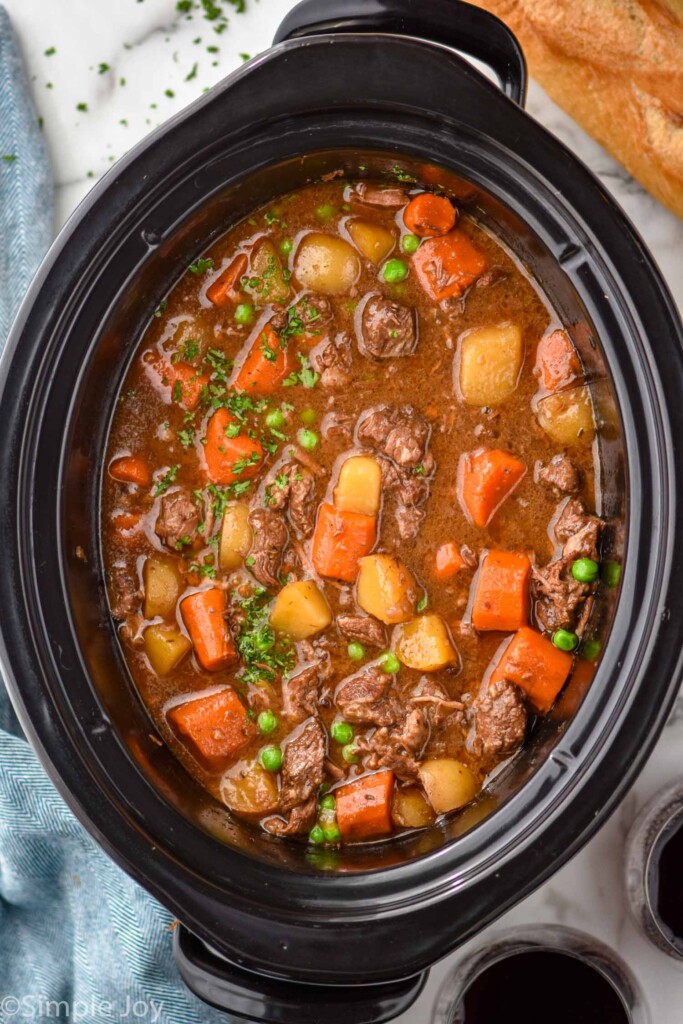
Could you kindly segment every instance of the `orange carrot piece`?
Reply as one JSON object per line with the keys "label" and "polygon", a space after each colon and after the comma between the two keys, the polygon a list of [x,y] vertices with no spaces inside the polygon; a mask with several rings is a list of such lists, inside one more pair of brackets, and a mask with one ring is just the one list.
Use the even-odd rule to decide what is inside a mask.
{"label": "orange carrot piece", "polygon": [[536,355],[536,372],[543,387],[547,391],[552,392],[569,385],[583,374],[577,351],[565,330],[556,330],[541,339],[538,345]]}
{"label": "orange carrot piece", "polygon": [[184,361],[173,362],[155,354],[147,364],[149,372],[156,384],[170,389],[170,400],[177,403],[182,407],[189,411],[195,408],[200,398],[203,388],[209,384],[209,376],[200,372],[197,368]]}
{"label": "orange carrot piece", "polygon": [[530,560],[524,553],[493,550],[488,552],[484,558],[478,575],[472,613],[472,623],[477,630],[488,630],[515,631],[526,625],[528,621]]}
{"label": "orange carrot piece", "polygon": [[312,542],[311,557],[316,571],[322,576],[330,577],[353,583],[358,573],[358,560],[371,552],[376,540],[377,517],[355,512],[339,510],[330,504],[324,503],[320,506]]}
{"label": "orange carrot piece", "polygon": [[112,478],[120,482],[137,484],[139,486],[149,486],[152,478],[150,468],[146,461],[140,458],[133,456],[122,456],[113,460],[109,466],[109,473]]}
{"label": "orange carrot piece", "polygon": [[394,786],[394,773],[390,770],[386,770],[364,776],[335,790],[337,823],[344,841],[372,838],[392,832],[391,803]]}
{"label": "orange carrot piece", "polygon": [[136,531],[140,524],[142,519],[141,515],[136,513],[123,512],[113,516],[112,523],[116,531],[129,536],[131,532]]}
{"label": "orange carrot piece", "polygon": [[214,413],[208,424],[206,434],[206,443],[203,447],[208,476],[214,483],[226,486],[238,481],[249,480],[259,473],[264,457],[264,451],[258,440],[249,438],[246,434],[241,433],[231,437],[225,432],[234,427],[239,422],[226,408],[220,408]]}
{"label": "orange carrot piece", "polygon": [[230,298],[237,293],[240,280],[247,273],[248,261],[246,254],[239,254],[231,262],[224,272],[217,277],[207,289],[206,296],[214,305],[221,306],[226,304]]}
{"label": "orange carrot piece", "polygon": [[186,701],[171,708],[167,714],[168,721],[195,758],[210,771],[217,772],[225,768],[236,753],[252,739],[256,730],[237,694],[230,687],[215,693]]}
{"label": "orange carrot piece", "polygon": [[462,295],[487,268],[487,261],[483,254],[476,249],[468,237],[461,231],[457,229],[446,235],[429,239],[422,243],[412,258],[419,282],[430,297],[437,302],[450,297]]}
{"label": "orange carrot piece", "polygon": [[234,381],[234,387],[240,390],[269,394],[275,392],[294,368],[293,347],[290,343],[283,344],[282,340],[271,324],[267,324],[262,329],[242,365]]}
{"label": "orange carrot piece", "polygon": [[485,527],[503,502],[509,496],[526,473],[526,467],[524,463],[505,451],[482,448],[461,456],[459,478],[459,497],[464,510],[476,527]]}
{"label": "orange carrot piece", "polygon": [[524,627],[516,633],[503,653],[489,681],[494,682],[504,678],[514,683],[524,690],[535,710],[542,714],[550,710],[567,679],[572,667],[572,656],[568,653],[560,650],[546,637],[529,627]]}
{"label": "orange carrot piece", "polygon": [[466,564],[457,545],[453,542],[447,542],[439,546],[436,552],[433,572],[435,577],[440,580],[448,580],[455,576]]}
{"label": "orange carrot piece", "polygon": [[227,599],[224,591],[217,588],[212,588],[191,594],[181,602],[181,614],[193,644],[197,658],[203,668],[209,671],[216,671],[227,667],[235,662],[238,657],[236,649],[224,617],[227,607]]}
{"label": "orange carrot piece", "polygon": [[447,198],[429,193],[422,193],[411,200],[404,211],[403,220],[409,231],[420,237],[438,236],[447,234],[455,226],[457,215],[456,209]]}

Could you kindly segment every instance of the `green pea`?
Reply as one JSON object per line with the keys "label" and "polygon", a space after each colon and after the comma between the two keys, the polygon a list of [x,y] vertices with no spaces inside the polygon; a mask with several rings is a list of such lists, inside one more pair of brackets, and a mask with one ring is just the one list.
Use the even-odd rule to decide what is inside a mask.
{"label": "green pea", "polygon": [[597,580],[599,573],[599,564],[590,558],[584,557],[574,561],[572,564],[572,575],[575,580],[582,583],[592,583]]}
{"label": "green pea", "polygon": [[286,255],[290,254],[292,252],[294,245],[293,241],[290,239],[285,239],[280,242],[279,248],[281,252]]}
{"label": "green pea", "polygon": [[586,660],[591,661],[595,661],[600,653],[602,645],[597,639],[591,639],[584,642],[581,652],[581,656]]}
{"label": "green pea", "polygon": [[326,842],[335,843],[340,842],[341,838],[341,832],[337,824],[333,823],[322,827],[323,829],[324,838]]}
{"label": "green pea", "polygon": [[398,283],[404,281],[408,275],[408,268],[403,260],[394,258],[388,261],[383,267],[382,274],[385,281],[389,283]]}
{"label": "green pea", "polygon": [[384,652],[379,659],[381,669],[388,674],[396,674],[400,669],[400,660],[391,652]]}
{"label": "green pea", "polygon": [[237,305],[234,314],[234,318],[236,322],[243,325],[247,325],[252,321],[254,313],[253,307],[250,304],[242,303]]}
{"label": "green pea", "polygon": [[328,221],[334,217],[338,209],[332,204],[326,203],[320,205],[316,210],[316,216],[323,221]]}
{"label": "green pea", "polygon": [[286,418],[281,409],[278,408],[271,410],[266,414],[265,423],[267,427],[275,429],[280,429],[286,424]]}
{"label": "green pea", "polygon": [[342,721],[335,721],[331,727],[331,734],[333,739],[337,742],[343,745],[350,744],[354,736],[354,731],[353,726],[346,722]]}
{"label": "green pea", "polygon": [[607,562],[604,567],[603,574],[604,580],[607,586],[614,589],[614,588],[618,587],[621,579],[622,566],[616,562]]}
{"label": "green pea", "polygon": [[336,807],[336,799],[332,794],[328,794],[323,796],[320,802],[320,805],[323,810],[334,810]]}
{"label": "green pea", "polygon": [[401,247],[404,252],[410,254],[416,252],[420,244],[420,239],[416,236],[412,234],[406,234],[401,241]]}
{"label": "green pea", "polygon": [[320,441],[317,433],[307,428],[301,428],[297,434],[297,439],[300,446],[307,451],[311,451],[315,449]]}
{"label": "green pea", "polygon": [[309,834],[309,841],[314,844],[318,845],[323,843],[325,840],[325,835],[323,830],[320,825],[314,825]]}
{"label": "green pea", "polygon": [[553,644],[561,650],[569,652],[573,651],[578,645],[579,639],[576,634],[563,629],[559,629],[553,634],[552,639]]}
{"label": "green pea", "polygon": [[317,413],[315,409],[310,408],[306,408],[301,412],[300,417],[301,421],[307,426],[312,426],[316,422],[317,418]]}
{"label": "green pea", "polygon": [[264,734],[269,734],[273,732],[277,729],[279,722],[278,718],[272,710],[266,709],[258,715],[257,723],[260,731]]}
{"label": "green pea", "polygon": [[365,649],[361,643],[357,641],[351,641],[347,647],[348,657],[355,661],[361,661],[365,656]]}
{"label": "green pea", "polygon": [[357,749],[352,742],[345,745],[342,749],[342,756],[347,763],[355,764],[359,762],[359,755]]}
{"label": "green pea", "polygon": [[282,765],[283,756],[279,747],[275,746],[271,746],[263,749],[260,754],[260,761],[264,769],[270,772],[278,772]]}

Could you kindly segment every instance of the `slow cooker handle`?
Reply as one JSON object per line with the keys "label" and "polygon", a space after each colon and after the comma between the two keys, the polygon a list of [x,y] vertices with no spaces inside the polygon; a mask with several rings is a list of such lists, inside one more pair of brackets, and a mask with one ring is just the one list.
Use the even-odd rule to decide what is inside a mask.
{"label": "slow cooker handle", "polygon": [[381,1024],[392,1020],[409,1009],[422,991],[429,972],[387,983],[349,986],[327,986],[277,980],[265,974],[257,974],[239,967],[211,950],[182,924],[175,927],[173,951],[180,976],[188,988],[201,999],[218,1009],[227,1011],[235,1021],[257,1022],[261,1024]]}
{"label": "slow cooker handle", "polygon": [[421,38],[451,47],[488,65],[498,77],[502,91],[518,105],[524,106],[527,83],[526,60],[515,36],[500,19],[485,10],[457,0],[339,0],[302,0],[285,18],[276,33],[274,43],[305,36],[338,32],[383,32]]}

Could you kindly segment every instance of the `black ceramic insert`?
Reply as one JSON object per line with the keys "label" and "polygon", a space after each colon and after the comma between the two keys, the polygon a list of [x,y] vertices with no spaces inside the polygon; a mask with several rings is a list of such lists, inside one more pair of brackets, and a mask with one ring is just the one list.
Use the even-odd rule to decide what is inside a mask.
{"label": "black ceramic insert", "polygon": [[[490,60],[511,95],[524,95],[523,65],[507,33],[490,15],[447,0],[424,0],[418,21],[407,19],[408,2],[367,0],[375,31],[365,32],[356,20],[334,28],[340,5],[309,3],[287,23],[298,36],[259,56],[139,145],[97,184],[51,249],[21,309],[1,364],[0,541],[4,555],[0,586],[2,664],[21,722],[63,796],[105,850],[229,963],[227,971],[332,986],[402,982],[403,992],[418,991],[415,977],[534,888],[583,845],[616,804],[656,741],[680,682],[681,577],[683,562],[681,519],[683,408],[683,330],[669,293],[640,238],[608,194],[574,156],[451,49],[398,31],[457,42],[462,18],[462,47]],[[178,276],[209,242],[253,207],[328,170],[366,166],[369,173],[389,172],[398,161],[421,181],[434,172],[457,187],[458,177],[474,183],[476,211],[514,245],[565,317],[580,326],[582,353],[597,382],[608,365],[622,427],[605,441],[603,494],[609,514],[627,514],[628,530],[614,537],[615,553],[624,560],[624,582],[598,674],[584,699],[568,700],[475,810],[397,842],[384,842],[311,857],[305,847],[255,833],[206,799],[168,752],[149,741],[150,724],[130,684],[107,612],[97,528],[102,453],[117,391],[144,324]],[[357,20],[360,4],[348,2],[341,8]]]}

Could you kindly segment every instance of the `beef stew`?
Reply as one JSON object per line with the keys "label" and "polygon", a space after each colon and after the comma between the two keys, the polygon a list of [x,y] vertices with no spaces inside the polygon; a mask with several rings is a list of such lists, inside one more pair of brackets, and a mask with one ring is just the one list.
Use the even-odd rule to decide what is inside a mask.
{"label": "beef stew", "polygon": [[521,750],[538,716],[548,715],[573,672],[590,673],[599,649],[589,630],[603,588],[618,582],[619,566],[601,560],[600,470],[593,398],[577,349],[535,281],[463,202],[407,182],[346,181],[332,177],[280,198],[237,224],[193,265],[154,314],[123,386],[109,441],[103,503],[103,537],[111,605],[133,680],[160,734],[194,777],[235,814],[279,836],[300,836],[315,844],[364,841],[423,826],[474,801],[494,772]]}

